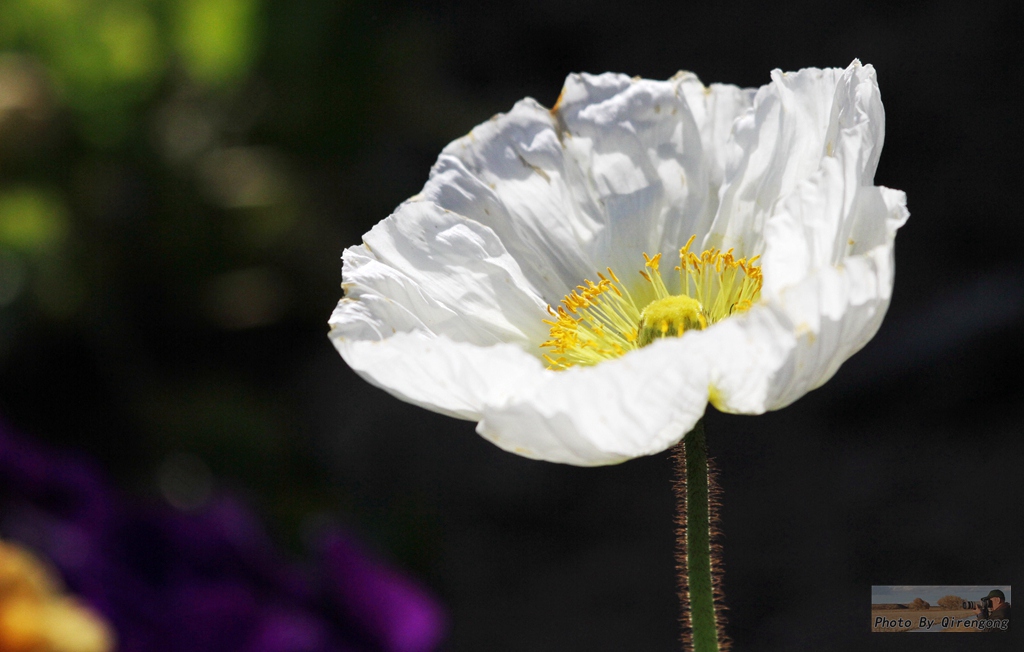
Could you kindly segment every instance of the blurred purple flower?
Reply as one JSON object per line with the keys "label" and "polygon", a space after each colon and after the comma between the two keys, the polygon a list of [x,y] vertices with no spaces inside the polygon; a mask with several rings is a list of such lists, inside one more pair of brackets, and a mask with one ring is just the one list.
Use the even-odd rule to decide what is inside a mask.
{"label": "blurred purple flower", "polygon": [[0,421],[0,536],[20,542],[52,560],[71,590],[103,613],[117,632],[120,652],[178,651],[199,652],[432,652],[445,634],[445,616],[438,602],[425,589],[368,552],[351,535],[337,528],[321,533],[314,546],[312,569],[288,561],[273,547],[261,525],[245,507],[230,497],[215,498],[200,512],[186,513],[167,506],[142,508],[128,504],[103,481],[98,471],[86,461],[46,448],[12,432],[4,422]]}

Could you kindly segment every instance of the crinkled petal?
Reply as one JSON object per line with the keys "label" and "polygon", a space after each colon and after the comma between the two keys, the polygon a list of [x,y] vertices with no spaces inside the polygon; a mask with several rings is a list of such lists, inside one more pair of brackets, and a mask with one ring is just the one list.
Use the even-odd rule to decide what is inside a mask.
{"label": "crinkled petal", "polygon": [[[842,75],[833,89],[831,107],[815,112],[827,120],[823,130],[807,128],[807,131],[823,131],[825,139],[821,145],[805,144],[803,158],[814,162],[815,168],[796,183],[786,185],[758,232],[764,235],[764,248],[757,251],[763,255],[766,294],[770,296],[825,267],[839,265],[847,257],[893,240],[896,228],[889,224],[888,213],[877,201],[877,190],[871,186],[884,136],[884,115],[873,69],[855,62]],[[813,95],[825,95],[815,88]],[[792,77],[801,77],[806,70]]]}
{"label": "crinkled petal", "polygon": [[[738,129],[737,140],[760,144],[745,149],[747,159],[736,170],[744,170],[723,193],[722,211],[730,210],[729,198],[755,197],[747,216],[756,223],[744,225],[746,236],[760,239],[754,246],[761,255],[764,278],[762,304],[797,341],[781,366],[758,368],[757,375],[766,376],[770,390],[759,405],[723,392],[715,405],[726,411],[751,413],[783,407],[823,383],[876,333],[889,304],[894,276],[893,246],[896,231],[908,217],[903,193],[871,186],[884,136],[884,116],[873,69],[855,62],[845,71],[809,71],[775,76],[776,85],[760,92],[745,127],[763,131],[756,139]],[[768,150],[774,156],[783,151],[786,164],[772,164],[769,175],[750,175],[750,170],[763,166]],[[805,123],[801,135],[785,137],[796,128],[779,126],[794,118]],[[767,187],[766,197],[778,194],[771,207],[756,197]],[[726,377],[750,372],[722,370]],[[734,238],[725,244],[740,246]],[[829,97],[827,105],[817,101]]]}
{"label": "crinkled petal", "polygon": [[721,149],[733,120],[750,105],[752,92],[721,84],[706,89],[694,75],[683,73],[668,81],[635,80],[622,75],[570,75],[556,107],[550,111],[529,99],[519,102],[510,113],[496,116],[446,148],[435,166],[421,197],[490,227],[520,264],[526,278],[549,303],[557,303],[566,292],[605,267],[633,270],[642,251],[676,250],[692,234],[706,231],[715,213],[723,170]]}
{"label": "crinkled petal", "polygon": [[[528,347],[546,337],[547,329],[541,321],[546,315],[546,305],[523,275],[518,264],[492,230],[476,221],[467,219],[427,201],[409,201],[364,236],[364,244],[345,251],[343,274],[347,299],[362,301],[379,317],[377,335],[387,338],[389,329],[423,330],[436,335],[445,335],[456,341],[485,345],[508,342]],[[339,310],[351,304],[342,303]]]}
{"label": "crinkled petal", "polygon": [[593,267],[587,245],[598,227],[591,208],[578,206],[572,186],[577,183],[575,170],[566,161],[554,120],[548,111],[531,99],[520,101],[509,114],[501,114],[478,126],[468,135],[451,143],[441,154],[421,195],[425,199],[491,228],[514,258],[519,262],[525,275],[549,302],[557,302],[566,287],[579,282],[582,270],[592,271]]}
{"label": "crinkled petal", "polygon": [[734,248],[741,257],[755,255],[765,251],[764,236],[767,221],[776,211],[779,203],[819,169],[823,158],[841,154],[858,158],[858,162],[846,161],[851,194],[860,178],[870,185],[881,148],[884,129],[884,116],[873,69],[856,61],[845,70],[808,68],[794,73],[772,72],[773,83],[760,89],[755,98],[753,108],[736,122],[722,189],[719,211],[704,243],[705,247]]}
{"label": "crinkled petal", "polygon": [[546,307],[519,271],[519,267],[490,228],[422,200],[404,203],[396,213],[365,235],[364,244],[346,250],[344,257],[345,296],[330,318],[331,339],[348,364],[367,380],[406,401],[460,418],[477,419],[490,395],[508,391],[509,384],[520,381],[523,369],[541,370],[538,343],[549,334],[542,320],[547,316]]}
{"label": "crinkled petal", "polygon": [[756,95],[757,89],[743,88],[727,84],[712,84],[706,87],[693,73],[678,73],[679,87],[685,97],[699,129],[708,168],[708,175],[712,186],[716,188],[721,186],[729,152],[727,144],[731,137],[736,120],[750,108]]}
{"label": "crinkled petal", "polygon": [[715,212],[715,188],[711,188],[700,131],[685,95],[680,88],[681,78],[662,82],[632,79],[622,75],[572,75],[567,79],[556,114],[563,137],[567,158],[575,163],[584,195],[577,198],[582,203],[599,207],[597,218],[602,227],[591,244],[594,269],[630,270],[638,265],[638,252],[659,252],[667,241],[674,250],[694,232],[706,230]]}

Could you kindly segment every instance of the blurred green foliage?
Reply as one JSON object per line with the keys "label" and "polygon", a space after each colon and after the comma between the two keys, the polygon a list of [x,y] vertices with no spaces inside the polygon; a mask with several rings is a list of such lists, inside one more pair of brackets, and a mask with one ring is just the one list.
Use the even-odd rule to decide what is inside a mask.
{"label": "blurred green foliage", "polygon": [[[318,466],[315,444],[306,437],[308,399],[300,388],[317,356],[330,355],[326,319],[340,295],[340,251],[423,182],[429,160],[404,178],[378,143],[405,140],[410,129],[400,118],[420,111],[425,96],[404,92],[410,70],[417,71],[416,88],[431,85],[430,29],[399,7],[384,12],[373,2],[321,0],[281,3],[258,0],[3,0],[0,4],[0,412],[29,433],[91,452],[124,486],[159,495],[159,476],[179,458],[206,465],[219,487],[232,486],[257,499],[284,531],[297,536],[302,521],[319,510],[334,512],[353,503]],[[387,521],[379,528],[399,540],[423,525],[384,506],[363,519]],[[427,136],[431,158],[439,147]],[[419,543],[391,547],[423,550]]]}
{"label": "blurred green foliage", "polygon": [[82,135],[95,145],[118,143],[129,132],[139,104],[153,98],[170,69],[177,65],[194,81],[218,87],[242,81],[254,63],[259,37],[258,0],[6,0],[0,6],[0,49],[30,52],[43,63],[63,103],[75,111],[81,122]]}
{"label": "blurred green foliage", "polygon": [[208,84],[224,84],[236,81],[247,73],[254,60],[256,44],[259,40],[258,4],[256,0],[180,0],[174,9],[173,32],[175,49],[189,73],[195,79]]}
{"label": "blurred green foliage", "polygon": [[52,250],[63,241],[67,233],[67,215],[63,202],[54,194],[32,186],[10,188],[0,195],[0,245],[25,253],[40,253]]}

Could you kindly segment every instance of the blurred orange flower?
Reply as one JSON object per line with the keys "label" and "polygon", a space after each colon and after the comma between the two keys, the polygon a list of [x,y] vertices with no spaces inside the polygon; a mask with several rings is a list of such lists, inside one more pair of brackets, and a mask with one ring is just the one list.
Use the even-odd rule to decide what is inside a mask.
{"label": "blurred orange flower", "polygon": [[100,616],[72,596],[65,594],[59,581],[43,561],[27,550],[12,544],[0,542],[0,652],[108,652],[114,649],[114,634]]}

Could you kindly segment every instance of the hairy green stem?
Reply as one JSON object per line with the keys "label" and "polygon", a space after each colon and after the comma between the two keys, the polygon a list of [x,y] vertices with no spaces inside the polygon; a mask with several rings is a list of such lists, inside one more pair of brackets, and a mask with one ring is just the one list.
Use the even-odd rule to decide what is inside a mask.
{"label": "hairy green stem", "polygon": [[702,418],[674,450],[679,535],[677,564],[680,572],[679,586],[683,612],[684,646],[691,643],[693,652],[719,652],[726,649],[727,639],[718,631],[724,620],[716,602],[716,595],[721,595],[712,538],[716,517],[712,510],[716,505],[715,494],[717,490],[710,473]]}

